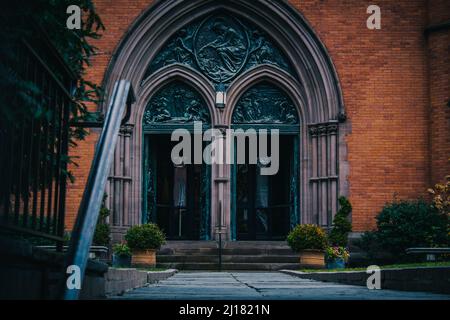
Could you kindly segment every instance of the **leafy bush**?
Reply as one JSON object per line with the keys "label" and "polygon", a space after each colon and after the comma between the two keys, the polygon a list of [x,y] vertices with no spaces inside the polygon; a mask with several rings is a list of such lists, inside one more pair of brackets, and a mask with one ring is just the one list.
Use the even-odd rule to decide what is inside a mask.
{"label": "leafy bush", "polygon": [[352,210],[352,206],[346,197],[340,197],[339,199],[340,209],[336,214],[333,221],[333,226],[330,232],[329,237],[329,241],[331,246],[346,247],[348,243],[348,233],[352,231],[352,227],[351,223],[348,218]]}
{"label": "leafy bush", "polygon": [[107,218],[110,214],[110,210],[106,206],[107,193],[105,193],[103,197],[102,204],[99,212],[99,216],[98,220],[94,234],[93,243],[94,245],[103,246],[109,246],[111,240],[110,235],[111,232],[109,224],[107,222]]}
{"label": "leafy bush", "polygon": [[[14,143],[19,138],[12,133],[18,129],[30,130],[31,122],[37,122],[53,118],[49,97],[44,84],[40,85],[30,80],[23,71],[26,66],[23,56],[23,49],[19,50],[23,41],[33,43],[42,39],[41,32],[36,30],[35,25],[41,26],[36,29],[44,29],[50,41],[61,55],[67,66],[73,71],[77,78],[77,86],[73,93],[73,98],[77,103],[70,104],[70,115],[71,121],[76,122],[84,120],[89,120],[94,116],[87,110],[90,106],[101,101],[102,91],[98,85],[89,81],[86,76],[86,70],[98,50],[91,42],[100,37],[104,27],[100,18],[97,14],[92,0],[21,0],[17,1],[9,1],[0,12],[0,126],[3,138]],[[71,5],[78,5],[82,11],[82,22],[81,29],[70,30],[65,26],[68,15],[65,10]],[[69,140],[72,145],[76,145],[76,141],[85,137],[89,132],[84,128],[71,126],[69,132]],[[46,61],[56,77],[62,80],[61,72],[50,61]],[[74,157],[64,156],[59,160],[68,164],[73,163]],[[63,171],[73,183],[74,178],[70,171]],[[42,83],[42,75],[36,70],[37,76]],[[53,146],[49,143],[47,153],[53,150]],[[41,48],[33,47],[39,54]],[[19,190],[24,194],[30,190]],[[26,177],[32,181],[33,176]],[[45,53],[42,58],[46,60]]]}
{"label": "leafy bush", "polygon": [[[445,177],[446,182],[444,183],[439,183],[434,186],[434,188],[428,190],[428,191],[433,197],[433,204],[441,213],[446,215],[450,215],[450,174]],[[450,158],[449,161],[450,163]]]}
{"label": "leafy bush", "polygon": [[108,224],[100,223],[98,223],[96,227],[93,240],[93,244],[99,246],[109,246],[110,240],[111,240],[110,235],[110,228]]}
{"label": "leafy bush", "polygon": [[332,261],[339,258],[343,259],[344,261],[348,261],[348,259],[350,256],[349,251],[344,247],[335,246],[333,247],[327,247],[325,253],[325,257],[327,261]]}
{"label": "leafy bush", "polygon": [[440,214],[438,210],[433,206],[422,200],[414,201],[396,201],[385,206],[377,218],[377,230],[371,233],[366,233],[362,240],[363,244],[377,248],[384,250],[394,255],[399,258],[404,257],[406,249],[410,247],[431,247],[448,246],[449,242],[447,231],[448,225],[448,216]]}
{"label": "leafy bush", "polygon": [[368,258],[372,260],[376,259],[377,252],[378,253],[382,251],[382,249],[377,241],[377,237],[376,232],[371,231],[367,231],[362,234],[361,238],[357,240],[356,245],[366,253]]}
{"label": "leafy bush", "polygon": [[113,246],[113,252],[115,255],[123,257],[124,256],[130,256],[131,254],[131,250],[129,246],[127,244],[123,243],[119,243]]}
{"label": "leafy bush", "polygon": [[305,250],[324,250],[327,246],[327,238],[326,234],[324,230],[318,226],[309,224],[304,224],[302,225],[298,225],[288,234],[287,241],[289,245],[294,251],[299,252]]}
{"label": "leafy bush", "polygon": [[165,242],[165,236],[163,232],[159,228],[156,224],[151,223],[132,227],[126,232],[125,239],[129,247],[134,250],[159,249]]}

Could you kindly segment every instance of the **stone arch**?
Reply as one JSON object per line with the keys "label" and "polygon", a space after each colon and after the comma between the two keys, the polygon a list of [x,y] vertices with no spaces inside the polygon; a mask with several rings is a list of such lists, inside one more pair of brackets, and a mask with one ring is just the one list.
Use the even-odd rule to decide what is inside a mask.
{"label": "stone arch", "polygon": [[337,120],[339,113],[343,113],[344,107],[338,78],[333,64],[325,48],[304,17],[294,8],[285,2],[270,2],[262,0],[193,0],[189,1],[181,0],[170,0],[168,1],[158,1],[154,4],[135,21],[126,35],[117,48],[109,65],[104,80],[104,86],[108,93],[112,88],[115,81],[120,78],[125,78],[131,81],[137,95],[139,95],[142,81],[147,67],[155,56],[173,34],[182,27],[195,20],[214,12],[226,12],[251,22],[269,34],[277,43],[292,63],[302,85],[308,89],[309,98],[308,104],[313,105],[322,110],[313,122],[318,123],[330,120]]}
{"label": "stone arch", "polygon": [[134,107],[132,123],[138,124],[142,119],[146,105],[153,95],[170,82],[178,80],[186,83],[198,92],[202,97],[206,103],[211,117],[211,123],[218,123],[217,114],[214,105],[215,104],[214,100],[215,92],[213,87],[209,81],[200,73],[185,66],[179,64],[175,64],[163,68],[153,75],[144,80],[140,88],[140,93],[137,97]]}
{"label": "stone arch", "polygon": [[312,112],[306,109],[308,105],[305,91],[302,85],[288,73],[276,67],[268,65],[262,65],[252,69],[236,78],[231,84],[228,90],[229,99],[223,114],[223,122],[229,126],[232,122],[232,116],[237,103],[243,94],[252,87],[262,82],[268,82],[279,88],[288,95],[295,105],[300,119],[300,123],[304,124],[309,123],[308,115]]}
{"label": "stone arch", "polygon": [[[128,209],[122,211],[120,228],[140,222],[140,193],[142,130],[140,124],[144,106],[158,87],[170,79],[179,78],[189,81],[204,98],[210,109],[213,126],[221,128],[230,126],[233,108],[242,93],[258,81],[268,81],[278,84],[296,104],[300,117],[301,153],[302,197],[301,212],[302,222],[317,223],[329,226],[331,217],[337,209],[337,194],[347,194],[346,172],[348,172],[344,136],[346,128],[339,122],[345,119],[343,99],[337,74],[327,50],[304,17],[286,1],[247,0],[158,0],[136,19],[116,49],[105,74],[103,84],[107,98],[116,80],[123,79],[131,80],[136,96],[136,102],[133,106],[131,122],[123,128],[124,135],[119,142],[117,161],[124,163],[118,168],[124,172],[113,172],[112,177],[119,175],[129,178],[130,186],[119,199],[132,199]],[[234,79],[227,91],[229,100],[224,110],[215,107],[214,102],[215,91],[213,83],[198,71],[182,65],[171,65],[163,68],[144,79],[145,72],[156,55],[176,31],[190,23],[219,11],[250,22],[268,34],[276,43],[292,65],[294,76],[279,68],[269,65],[261,65],[246,71]],[[226,199],[230,192],[227,180],[229,168],[212,168],[214,190],[212,194],[212,212],[217,212],[217,199]],[[108,101],[106,97],[102,108],[106,108]],[[214,214],[211,224],[215,225]],[[224,210],[230,210],[225,204]]]}

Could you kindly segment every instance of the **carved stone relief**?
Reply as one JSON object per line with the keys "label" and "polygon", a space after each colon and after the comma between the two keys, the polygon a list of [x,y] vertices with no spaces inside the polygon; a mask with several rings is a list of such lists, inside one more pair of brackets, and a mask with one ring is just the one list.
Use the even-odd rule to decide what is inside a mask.
{"label": "carved stone relief", "polygon": [[243,123],[256,124],[298,124],[298,117],[296,109],[292,101],[284,92],[270,84],[262,83],[250,88],[239,100],[234,111],[232,121],[236,124]]}
{"label": "carved stone relief", "polygon": [[148,125],[160,123],[184,123],[196,121],[200,121],[210,123],[210,115],[205,102],[199,93],[185,83],[179,81],[175,81],[167,85],[157,92],[152,98],[146,108],[143,119],[144,125]]}
{"label": "carved stone relief", "polygon": [[179,30],[165,45],[160,51],[147,69],[144,79],[162,67],[176,63],[187,65],[201,72],[215,83],[227,83],[244,71],[261,64],[271,64],[292,73],[289,62],[282,52],[274,44],[265,32],[247,22],[243,22],[233,17],[222,14],[217,14],[191,24]]}

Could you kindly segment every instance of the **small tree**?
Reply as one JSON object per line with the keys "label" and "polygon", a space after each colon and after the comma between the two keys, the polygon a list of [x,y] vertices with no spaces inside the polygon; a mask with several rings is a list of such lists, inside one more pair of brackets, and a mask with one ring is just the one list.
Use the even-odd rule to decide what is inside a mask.
{"label": "small tree", "polygon": [[445,177],[446,182],[444,183],[439,183],[434,186],[434,188],[428,190],[428,191],[433,197],[433,206],[441,213],[446,215],[450,215],[450,174]]}
{"label": "small tree", "polygon": [[333,226],[330,232],[329,237],[329,241],[331,246],[337,246],[346,247],[348,243],[348,234],[352,231],[352,227],[351,223],[348,218],[352,210],[352,206],[347,198],[343,196],[339,198],[340,209],[336,214],[333,221]]}
{"label": "small tree", "polygon": [[107,193],[105,193],[103,197],[102,204],[100,209],[98,221],[96,227],[94,234],[93,243],[94,245],[103,246],[109,246],[111,240],[110,235],[110,227],[107,222],[107,218],[110,214],[110,210],[106,206]]}
{"label": "small tree", "polygon": [[[450,242],[450,175],[445,176],[445,182],[436,184],[433,188],[428,190],[431,195],[433,196],[432,203],[433,206],[442,216],[447,217],[447,232],[448,242]],[[449,161],[450,163],[450,158]]]}

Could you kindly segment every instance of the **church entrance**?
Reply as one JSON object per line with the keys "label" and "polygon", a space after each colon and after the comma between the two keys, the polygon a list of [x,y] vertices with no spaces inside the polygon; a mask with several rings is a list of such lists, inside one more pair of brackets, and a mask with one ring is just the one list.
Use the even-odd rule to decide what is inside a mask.
{"label": "church entrance", "polygon": [[168,240],[207,240],[209,232],[209,171],[205,165],[186,164],[176,165],[172,162],[171,151],[176,142],[171,142],[170,135],[158,134],[146,136],[146,145],[147,187],[146,205],[148,214],[148,221],[156,223],[164,232]]}
{"label": "church entrance", "polygon": [[[340,145],[346,131],[340,131],[340,121],[346,121],[339,84],[332,62],[323,45],[308,24],[287,3],[252,1],[223,1],[206,3],[199,0],[169,1],[156,2],[123,40],[107,73],[106,88],[111,93],[116,79],[127,79],[133,84],[136,100],[131,109],[128,122],[121,127],[107,188],[109,207],[113,215],[112,224],[115,239],[120,239],[130,226],[150,222],[158,224],[170,240],[179,240],[177,246],[195,240],[218,240],[220,234],[223,241],[284,240],[289,230],[299,223],[310,223],[328,227],[338,208],[338,196],[346,192],[348,183],[339,176],[348,172],[345,146]],[[228,129],[242,129],[247,135],[251,129],[262,135],[261,130],[279,130],[279,169],[274,175],[261,175],[267,168],[267,156],[247,163],[228,162],[178,166],[171,161],[172,142],[169,136],[177,129],[184,129],[194,135],[194,124],[202,122],[203,140],[209,128],[219,132],[226,148],[235,144],[226,133]],[[221,155],[229,156],[228,149],[220,147]],[[211,143],[204,140],[203,151]],[[196,149],[191,156],[200,154]]]}
{"label": "church entrance", "polygon": [[294,149],[293,144],[295,140],[293,136],[280,136],[279,170],[277,174],[273,175],[261,175],[261,164],[237,164],[235,173],[236,187],[236,240],[285,240],[286,236],[290,229],[290,214],[295,200],[291,194],[291,179],[293,172]]}

